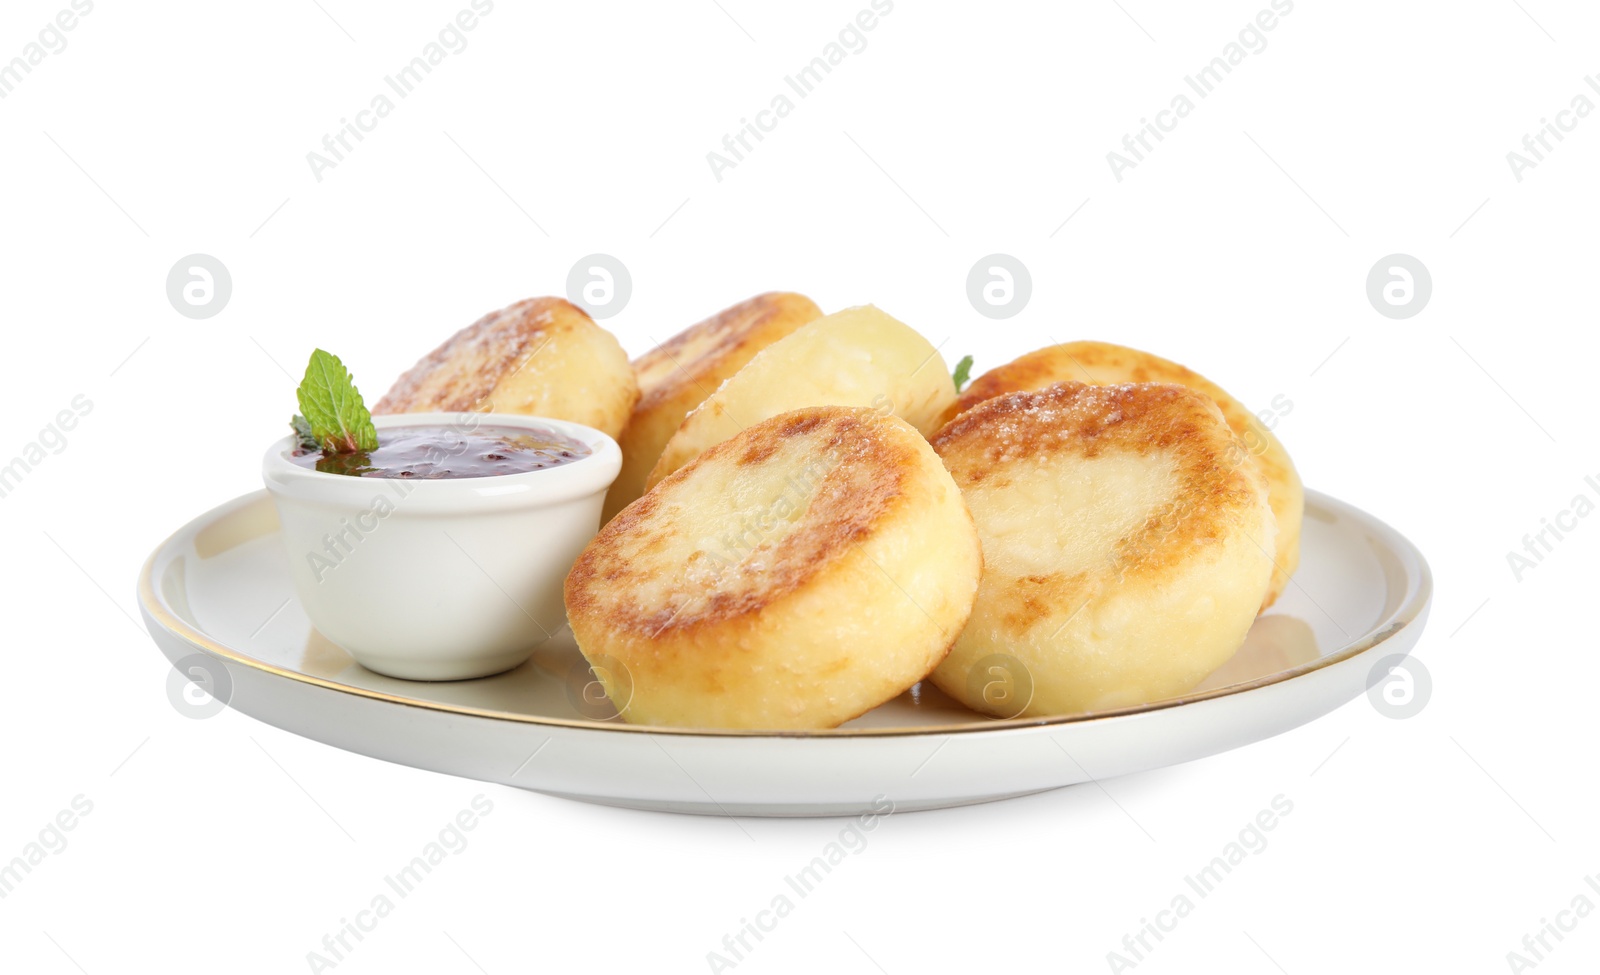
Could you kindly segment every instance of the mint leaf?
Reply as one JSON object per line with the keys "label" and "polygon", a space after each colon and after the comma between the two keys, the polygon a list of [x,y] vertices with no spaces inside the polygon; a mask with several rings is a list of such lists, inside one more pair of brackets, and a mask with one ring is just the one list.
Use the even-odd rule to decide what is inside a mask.
{"label": "mint leaf", "polygon": [[295,433],[300,446],[307,449],[316,449],[321,446],[313,434],[310,424],[303,416],[296,414],[291,419],[291,425]]}
{"label": "mint leaf", "polygon": [[339,358],[321,349],[315,349],[311,356],[297,394],[300,410],[309,425],[312,439],[328,454],[340,454],[376,450],[378,446],[377,434],[370,414],[349,372]]}
{"label": "mint leaf", "polygon": [[972,355],[966,355],[958,362],[952,376],[956,392],[960,393],[969,380],[973,359]]}

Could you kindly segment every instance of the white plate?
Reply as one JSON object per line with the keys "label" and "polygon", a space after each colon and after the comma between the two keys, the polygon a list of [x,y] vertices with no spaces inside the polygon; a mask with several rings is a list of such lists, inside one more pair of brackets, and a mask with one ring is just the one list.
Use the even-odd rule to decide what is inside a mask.
{"label": "white plate", "polygon": [[1301,725],[1364,693],[1378,660],[1408,651],[1423,630],[1431,594],[1431,573],[1416,547],[1382,522],[1334,499],[1308,491],[1300,568],[1274,609],[1257,621],[1240,653],[1189,695],[1132,709],[1047,719],[992,720],[968,711],[925,684],[839,729],[791,733],[705,732],[636,727],[586,716],[569,676],[582,660],[565,629],[520,668],[500,676],[452,683],[409,682],[368,672],[313,630],[295,601],[274,510],[262,491],[209,511],[177,532],[151,556],[140,577],[139,596],[147,627],[173,664],[200,653],[228,705],[259,720],[344,749],[401,764],[593,802],[655,810],[734,815],[844,815],[892,806],[900,811],[959,805],[1009,797],[1180,763],[1260,740]]}

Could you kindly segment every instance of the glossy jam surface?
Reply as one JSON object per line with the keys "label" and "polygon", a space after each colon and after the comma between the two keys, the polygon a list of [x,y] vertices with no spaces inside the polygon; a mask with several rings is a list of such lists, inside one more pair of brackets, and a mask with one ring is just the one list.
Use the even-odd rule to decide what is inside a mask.
{"label": "glossy jam surface", "polygon": [[470,428],[440,425],[389,428],[378,431],[379,446],[375,451],[326,456],[320,449],[296,447],[288,457],[301,468],[348,476],[423,479],[478,478],[530,472],[564,465],[588,456],[592,451],[587,445],[550,429],[535,430],[486,424]]}

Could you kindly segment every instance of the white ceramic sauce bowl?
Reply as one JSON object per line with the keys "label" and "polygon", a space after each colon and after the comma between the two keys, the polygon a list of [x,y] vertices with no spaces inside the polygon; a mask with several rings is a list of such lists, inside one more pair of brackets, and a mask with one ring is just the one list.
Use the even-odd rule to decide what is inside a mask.
{"label": "white ceramic sauce bowl", "polygon": [[296,593],[312,625],[368,669],[393,677],[417,680],[454,680],[481,677],[513,669],[565,624],[561,587],[572,563],[597,532],[604,497],[621,466],[621,450],[612,438],[590,427],[555,419],[492,413],[417,413],[374,417],[378,433],[400,427],[435,426],[554,431],[587,445],[590,454],[547,469],[493,476],[431,479],[356,476],[320,472],[297,464],[289,457],[297,444],[292,436],[276,442],[264,456],[263,478],[277,509]]}

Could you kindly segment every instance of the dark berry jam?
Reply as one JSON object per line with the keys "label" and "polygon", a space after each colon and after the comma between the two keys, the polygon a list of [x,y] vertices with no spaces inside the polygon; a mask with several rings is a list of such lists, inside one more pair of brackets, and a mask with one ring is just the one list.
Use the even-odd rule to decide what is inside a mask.
{"label": "dark berry jam", "polygon": [[432,425],[383,429],[378,432],[379,446],[375,451],[328,455],[316,448],[296,447],[289,458],[301,467],[327,473],[351,476],[414,479],[478,478],[530,472],[560,466],[590,455],[589,446],[552,430],[539,430],[487,425],[470,429],[448,426]]}

